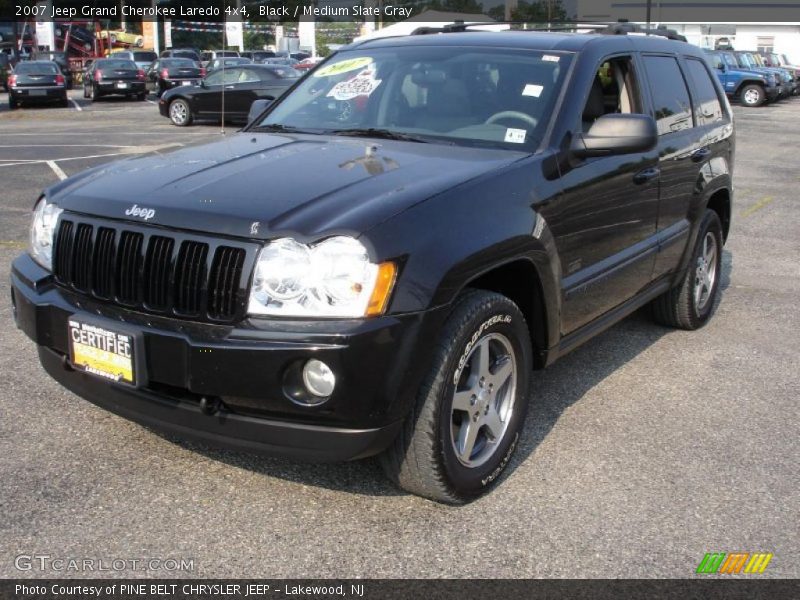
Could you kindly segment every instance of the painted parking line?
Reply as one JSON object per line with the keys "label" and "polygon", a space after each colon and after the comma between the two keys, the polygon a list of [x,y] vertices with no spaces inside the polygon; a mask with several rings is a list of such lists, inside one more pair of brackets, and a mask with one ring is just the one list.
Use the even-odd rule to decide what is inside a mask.
{"label": "painted parking line", "polygon": [[77,101],[73,99],[70,99],[70,101],[74,106],[77,111],[82,112],[83,110]]}
{"label": "painted parking line", "polygon": [[54,161],[50,160],[45,162],[53,171],[59,178],[61,180],[65,180],[68,176]]}

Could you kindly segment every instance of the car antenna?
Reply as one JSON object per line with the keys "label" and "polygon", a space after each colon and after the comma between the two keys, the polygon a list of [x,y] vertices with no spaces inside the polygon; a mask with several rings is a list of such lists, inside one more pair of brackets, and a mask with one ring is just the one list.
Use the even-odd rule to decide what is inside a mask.
{"label": "car antenna", "polygon": [[[221,134],[225,136],[225,89],[226,85],[225,72],[225,59],[224,52],[222,52],[220,57],[222,61],[222,80],[221,103]],[[222,27],[222,48],[226,48],[226,43],[227,27]]]}

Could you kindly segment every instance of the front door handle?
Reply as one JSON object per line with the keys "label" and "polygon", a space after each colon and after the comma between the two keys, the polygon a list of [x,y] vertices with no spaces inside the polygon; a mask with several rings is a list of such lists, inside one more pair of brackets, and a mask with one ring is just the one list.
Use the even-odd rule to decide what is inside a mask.
{"label": "front door handle", "polygon": [[235,87],[235,85],[227,85],[226,84],[225,89],[234,89]]}
{"label": "front door handle", "polygon": [[691,158],[693,162],[700,162],[707,158],[711,153],[710,149],[706,147],[702,147],[692,153]]}
{"label": "front door handle", "polygon": [[660,173],[660,169],[657,167],[651,167],[638,172],[633,177],[633,182],[638,185],[640,185],[658,177]]}

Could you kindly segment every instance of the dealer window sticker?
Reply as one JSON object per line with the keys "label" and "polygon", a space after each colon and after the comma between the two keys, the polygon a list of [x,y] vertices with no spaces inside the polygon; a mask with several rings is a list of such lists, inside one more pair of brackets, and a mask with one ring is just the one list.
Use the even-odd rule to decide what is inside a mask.
{"label": "dealer window sticker", "polygon": [[544,88],[542,85],[536,84],[528,84],[523,88],[522,95],[527,96],[540,97],[541,94]]}
{"label": "dealer window sticker", "polygon": [[324,67],[313,74],[314,77],[325,77],[337,75],[344,73],[361,69],[371,64],[374,60],[370,57],[361,57],[357,58],[340,61]]}
{"label": "dealer window sticker", "polygon": [[507,128],[504,141],[507,142],[520,144],[525,142],[527,131],[523,129]]}
{"label": "dealer window sticker", "polygon": [[375,71],[371,69],[365,69],[354,77],[348,80],[340,82],[333,86],[327,95],[338,101],[346,101],[361,96],[370,96],[378,87],[383,80],[375,79]]}
{"label": "dealer window sticker", "polygon": [[542,60],[545,61],[554,62],[558,62],[560,61],[560,57],[555,55],[543,55]]}

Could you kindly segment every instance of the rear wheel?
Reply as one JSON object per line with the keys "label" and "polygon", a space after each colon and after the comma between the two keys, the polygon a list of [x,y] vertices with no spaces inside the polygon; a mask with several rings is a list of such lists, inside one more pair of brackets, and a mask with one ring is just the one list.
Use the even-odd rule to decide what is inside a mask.
{"label": "rear wheel", "polygon": [[18,106],[17,100],[10,94],[9,95],[9,109],[12,110],[16,109]]}
{"label": "rear wheel", "polygon": [[101,95],[99,91],[95,85],[93,85],[91,89],[91,93],[90,97],[92,102],[96,102],[100,99]]}
{"label": "rear wheel", "polygon": [[512,301],[499,294],[478,290],[471,290],[460,296],[443,328],[436,347],[432,369],[418,392],[417,400],[393,445],[381,456],[381,463],[389,478],[406,490],[437,501],[453,504],[465,503],[488,491],[496,482],[509,462],[517,443],[527,409],[530,374],[532,367],[530,338],[524,317]]}
{"label": "rear wheel", "polygon": [[137,97],[138,101],[145,101],[147,93],[139,93]]}
{"label": "rear wheel", "polygon": [[177,126],[181,127],[190,125],[192,121],[192,114],[188,104],[184,99],[180,99],[173,100],[169,106],[169,115],[172,122]]}
{"label": "rear wheel", "polygon": [[749,84],[742,89],[740,95],[742,105],[749,107],[757,107],[763,104],[767,98],[764,89],[760,85],[754,84]]}
{"label": "rear wheel", "polygon": [[723,242],[721,222],[715,211],[707,209],[702,220],[691,259],[685,276],[680,284],[653,301],[653,312],[655,320],[663,325],[690,330],[697,329],[705,324],[711,316],[718,293],[721,274],[721,261]]}
{"label": "rear wheel", "polygon": [[61,107],[69,107],[69,100],[66,94],[65,94],[63,98],[61,99],[59,103]]}

